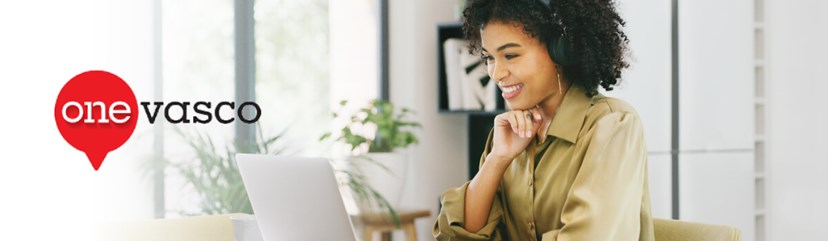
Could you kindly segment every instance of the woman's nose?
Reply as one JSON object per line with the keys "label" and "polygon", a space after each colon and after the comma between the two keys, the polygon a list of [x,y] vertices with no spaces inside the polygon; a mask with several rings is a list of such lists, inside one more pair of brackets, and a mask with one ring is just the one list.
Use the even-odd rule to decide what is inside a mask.
{"label": "woman's nose", "polygon": [[508,70],[503,66],[501,65],[496,62],[494,63],[489,65],[490,70],[489,72],[490,78],[494,79],[493,80],[498,82],[498,83],[508,76]]}

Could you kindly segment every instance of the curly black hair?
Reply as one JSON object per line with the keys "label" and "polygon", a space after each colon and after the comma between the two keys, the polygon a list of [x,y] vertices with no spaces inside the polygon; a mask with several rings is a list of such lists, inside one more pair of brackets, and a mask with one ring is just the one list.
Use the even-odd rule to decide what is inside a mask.
{"label": "curly black hair", "polygon": [[469,44],[471,54],[480,53],[481,43],[480,31],[488,23],[494,21],[519,24],[523,26],[524,32],[533,37],[537,37],[544,44],[554,37],[566,36],[571,52],[569,59],[573,63],[563,67],[562,73],[571,84],[581,86],[590,97],[597,94],[599,85],[609,92],[620,81],[622,70],[630,66],[626,59],[628,50],[627,46],[629,41],[622,29],[625,23],[616,10],[612,0],[553,0],[549,7],[539,0],[470,0],[463,13],[463,31]]}

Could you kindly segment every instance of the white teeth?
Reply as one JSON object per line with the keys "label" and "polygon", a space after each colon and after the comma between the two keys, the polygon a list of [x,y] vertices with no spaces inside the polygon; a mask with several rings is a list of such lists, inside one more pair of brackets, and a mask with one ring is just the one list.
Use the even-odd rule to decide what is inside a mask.
{"label": "white teeth", "polygon": [[523,84],[517,84],[519,85],[515,85],[507,87],[503,87],[502,89],[504,93],[511,93],[521,88],[522,88]]}

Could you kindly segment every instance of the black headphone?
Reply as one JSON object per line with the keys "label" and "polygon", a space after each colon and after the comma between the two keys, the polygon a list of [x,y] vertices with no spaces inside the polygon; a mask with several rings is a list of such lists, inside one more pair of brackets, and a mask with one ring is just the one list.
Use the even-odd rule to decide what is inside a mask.
{"label": "black headphone", "polygon": [[[573,60],[568,56],[572,56],[573,51],[570,47],[568,38],[565,33],[556,38],[551,38],[547,41],[547,49],[551,58],[558,64],[564,66],[568,66],[573,64]],[[551,4],[551,0],[539,0],[551,13],[552,11]]]}

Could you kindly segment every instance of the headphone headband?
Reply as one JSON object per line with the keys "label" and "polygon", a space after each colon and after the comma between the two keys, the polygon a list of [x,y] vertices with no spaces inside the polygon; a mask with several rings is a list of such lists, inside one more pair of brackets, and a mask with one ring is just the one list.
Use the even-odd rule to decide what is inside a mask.
{"label": "headphone headband", "polygon": [[[565,26],[561,26],[565,32],[560,36],[558,36],[558,39],[552,39],[547,42],[547,49],[551,58],[558,64],[565,66],[573,64],[571,59],[572,51],[569,47],[568,41],[566,35],[566,30]],[[539,0],[548,10],[552,10],[551,3],[552,5],[552,0]]]}

